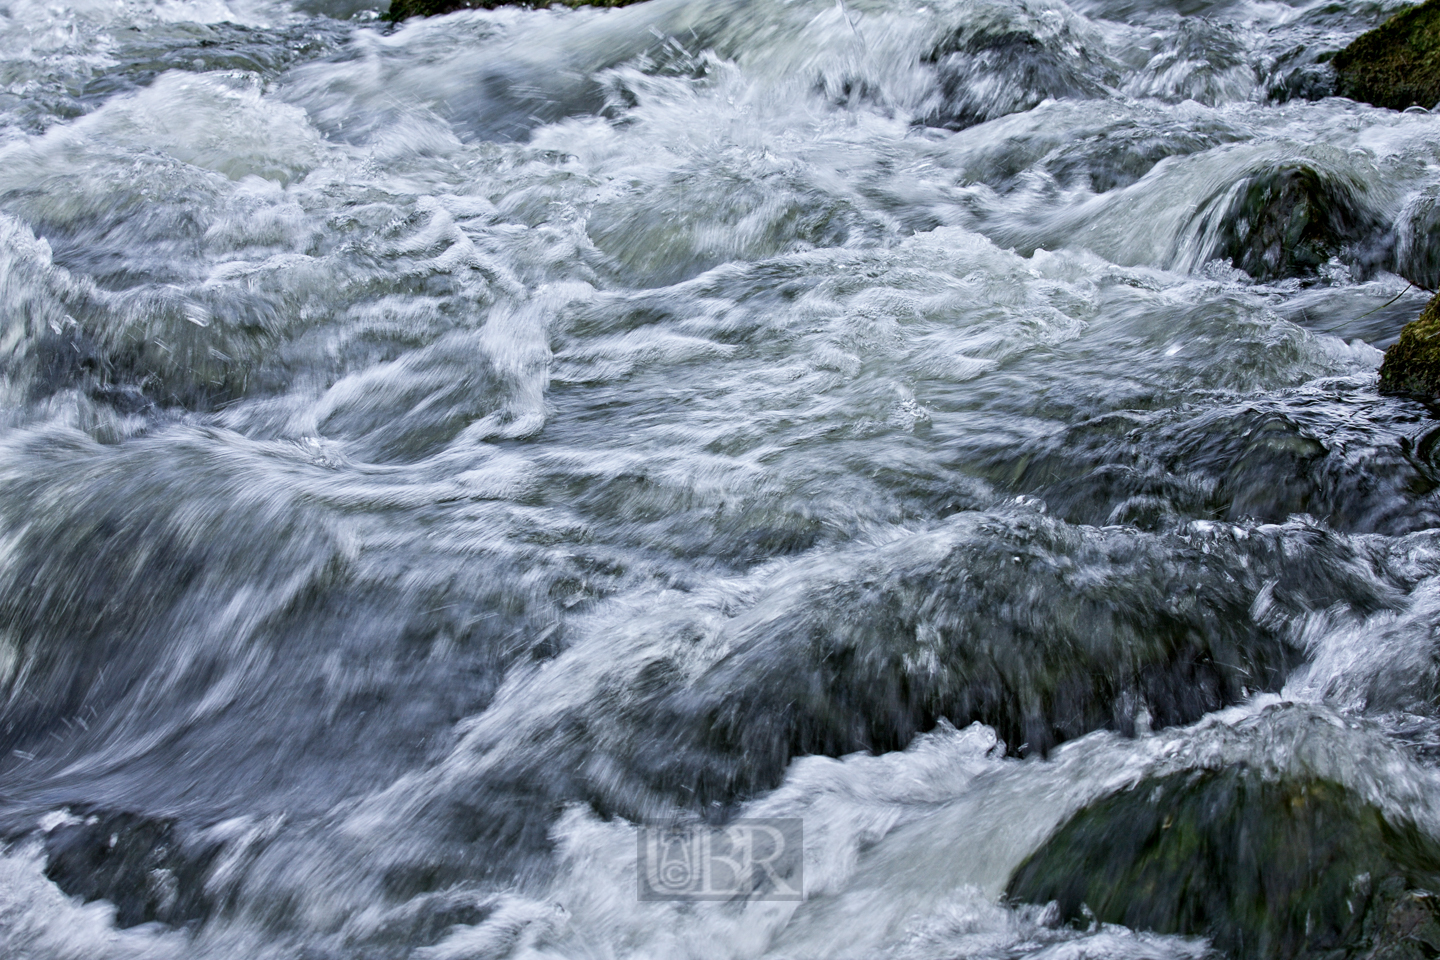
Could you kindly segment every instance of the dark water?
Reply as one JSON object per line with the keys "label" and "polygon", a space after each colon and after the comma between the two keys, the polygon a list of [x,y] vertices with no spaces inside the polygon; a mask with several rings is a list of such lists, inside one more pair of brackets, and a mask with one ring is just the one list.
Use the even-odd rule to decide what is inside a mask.
{"label": "dark water", "polygon": [[[1376,394],[1380,355],[1440,280],[1440,118],[1329,99],[1327,56],[1398,8],[1397,3],[658,0],[622,10],[469,12],[388,28],[364,2],[0,0],[0,836],[0,954],[32,958],[1194,958],[1205,941],[1110,926],[1069,928],[999,898],[1015,868],[1074,811],[1139,779],[1235,765],[1330,781],[1440,837],[1440,428],[1425,405]],[[736,814],[804,818],[807,901],[689,905],[635,902],[635,823],[652,818],[723,820]]]}

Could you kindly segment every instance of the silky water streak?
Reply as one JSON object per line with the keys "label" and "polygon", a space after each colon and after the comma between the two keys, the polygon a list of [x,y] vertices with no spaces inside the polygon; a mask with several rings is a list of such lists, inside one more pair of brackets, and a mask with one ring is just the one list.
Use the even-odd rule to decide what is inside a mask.
{"label": "silky water streak", "polygon": [[[1379,359],[1439,276],[1440,116],[1335,99],[1330,55],[1400,6],[1293,0],[653,0],[617,9],[475,9],[388,25],[380,0],[7,0],[0,21],[0,955],[28,960],[475,960],[479,958],[1200,960],[1209,950],[1292,959],[1427,916],[1425,852],[1440,834],[1440,664],[1433,625],[1440,602],[1440,437],[1429,405],[1376,392]],[[1231,895],[1271,883],[1284,907],[1249,913]]]}

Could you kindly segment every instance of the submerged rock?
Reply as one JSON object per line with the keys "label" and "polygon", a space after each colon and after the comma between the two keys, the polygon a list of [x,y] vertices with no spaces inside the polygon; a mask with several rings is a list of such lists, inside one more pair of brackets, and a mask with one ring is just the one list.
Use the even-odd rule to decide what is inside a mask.
{"label": "submerged rock", "polygon": [[122,812],[96,810],[83,818],[56,826],[45,835],[46,876],[68,894],[89,901],[103,898],[116,906],[116,924],[122,928],[155,921],[176,925],[204,916],[211,907],[202,882],[221,849],[216,843],[200,844],[187,838],[176,820]]}
{"label": "submerged rock", "polygon": [[1363,960],[1428,960],[1440,954],[1440,896],[1421,890],[1396,891],[1397,883],[1391,880],[1388,889],[1382,889],[1377,897],[1378,903],[1373,903],[1364,933],[1366,942],[1371,948]]}
{"label": "submerged rock", "polygon": [[626,6],[641,0],[392,0],[390,7],[384,18],[393,22],[399,22],[415,16],[432,16],[464,9],[492,9],[502,6],[522,6],[538,8],[553,6],[565,6],[573,8],[582,6],[613,7]]}
{"label": "submerged rock", "polygon": [[1422,289],[1429,290],[1440,289],[1440,184],[1433,184],[1406,199],[1395,224],[1394,272]]}
{"label": "submerged rock", "polygon": [[1430,107],[1440,101],[1440,0],[1429,1],[1398,14],[1377,28],[1362,35],[1335,56],[1333,63],[1336,72],[1338,93],[1376,106],[1399,110],[1415,105]]}
{"label": "submerged rock", "polygon": [[1028,111],[1047,99],[1089,99],[1108,95],[1119,80],[1118,66],[1103,51],[1103,43],[1082,20],[1060,7],[1034,7],[979,3],[968,5],[967,20],[934,43],[920,58],[936,70],[936,91],[917,112],[917,123],[958,131],[1006,115]]}
{"label": "submerged rock", "polygon": [[1436,295],[1426,307],[1418,318],[1404,327],[1398,341],[1387,349],[1379,372],[1379,388],[1382,393],[1405,394],[1428,398],[1440,397],[1440,295]]}
{"label": "submerged rock", "polygon": [[1144,781],[1080,811],[1016,870],[1007,889],[1012,900],[1036,903],[1054,902],[1068,919],[1120,923],[1137,930],[1208,937],[1219,951],[1231,956],[1269,960],[1434,957],[1440,938],[1440,899],[1427,891],[1440,889],[1440,843],[1410,822],[1394,823],[1377,808],[1336,782],[1304,777],[1274,777],[1245,766],[1218,771],[1189,771]]}

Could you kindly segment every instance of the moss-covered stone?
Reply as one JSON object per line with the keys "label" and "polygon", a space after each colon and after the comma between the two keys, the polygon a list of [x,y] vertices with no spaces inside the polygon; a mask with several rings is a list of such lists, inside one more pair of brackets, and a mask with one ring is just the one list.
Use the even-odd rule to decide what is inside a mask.
{"label": "moss-covered stone", "polygon": [[1334,57],[1338,94],[1378,106],[1401,110],[1416,104],[1428,108],[1440,101],[1440,0],[1428,0],[1423,4],[1399,13],[1379,27],[1360,36]]}
{"label": "moss-covered stone", "polygon": [[1381,223],[1365,203],[1366,185],[1356,176],[1336,165],[1295,158],[1256,170],[1244,179],[1228,198],[1230,203],[1211,207],[1205,229],[1214,233],[1213,255],[1231,259],[1235,265],[1260,281],[1313,273],[1331,258],[1353,247],[1351,259],[1366,259],[1359,255],[1366,239],[1383,229]]}
{"label": "moss-covered stone", "polygon": [[1313,778],[1272,778],[1246,766],[1219,771],[1192,771],[1144,781],[1080,811],[1016,871],[1007,889],[1011,899],[1035,903],[1055,902],[1067,918],[1119,923],[1139,930],[1208,937],[1221,953],[1250,960],[1426,958],[1425,943],[1440,936],[1436,897],[1425,891],[1440,889],[1440,843],[1410,823],[1397,823],[1340,784]]}
{"label": "moss-covered stone", "polygon": [[1427,398],[1440,398],[1440,295],[1436,295],[1426,307],[1418,318],[1404,327],[1398,341],[1387,350],[1379,372],[1379,387],[1382,393],[1405,394]]}
{"label": "moss-covered stone", "polygon": [[544,8],[552,6],[564,6],[574,8],[582,6],[611,7],[626,6],[641,0],[393,0],[389,9],[384,18],[397,23],[416,16],[432,16],[464,9],[492,9],[502,6],[523,6],[535,8]]}

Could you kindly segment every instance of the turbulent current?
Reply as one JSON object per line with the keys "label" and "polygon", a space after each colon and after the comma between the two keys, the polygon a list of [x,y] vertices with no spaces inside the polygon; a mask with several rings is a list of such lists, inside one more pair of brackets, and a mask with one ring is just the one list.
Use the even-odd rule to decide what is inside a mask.
{"label": "turbulent current", "polygon": [[[621,9],[473,10],[389,26],[371,0],[0,0],[0,956],[31,959],[464,960],[471,958],[1194,959],[1211,949],[1204,937],[1112,923],[1070,923],[1005,893],[1015,871],[1076,813],[1143,781],[1229,770],[1335,784],[1385,816],[1440,838],[1440,425],[1425,404],[1376,392],[1381,353],[1440,283],[1440,113],[1387,111],[1335,97],[1329,57],[1400,4],[1175,0],[656,0]],[[647,822],[723,824],[736,818],[797,818],[804,823],[804,901],[639,902],[636,833]]]}

